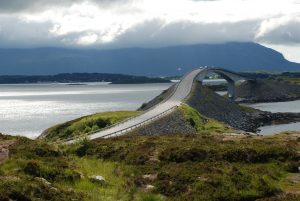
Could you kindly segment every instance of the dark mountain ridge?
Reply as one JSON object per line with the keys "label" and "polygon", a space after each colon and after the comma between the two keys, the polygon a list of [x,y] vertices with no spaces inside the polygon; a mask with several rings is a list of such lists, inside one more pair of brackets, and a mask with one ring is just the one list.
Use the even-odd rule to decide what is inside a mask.
{"label": "dark mountain ridge", "polygon": [[117,73],[138,75],[157,76],[179,75],[197,66],[215,66],[225,68],[236,71],[254,71],[258,70],[275,71],[300,71],[300,64],[291,62],[285,59],[282,54],[274,50],[255,43],[234,43],[189,45],[158,48],[128,48],[111,50],[81,49],[45,48],[23,49],[0,49],[0,74],[5,75],[41,75],[63,73],[84,72],[91,73],[95,72],[106,73]]}

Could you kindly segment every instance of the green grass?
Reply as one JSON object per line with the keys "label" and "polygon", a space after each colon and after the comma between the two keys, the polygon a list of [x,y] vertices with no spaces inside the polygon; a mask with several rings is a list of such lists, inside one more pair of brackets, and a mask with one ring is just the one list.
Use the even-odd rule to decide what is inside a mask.
{"label": "green grass", "polygon": [[187,105],[182,105],[180,108],[180,109],[183,113],[186,120],[195,128],[198,133],[219,133],[230,132],[233,130],[223,123],[213,119],[205,117],[206,116],[201,115],[198,111],[191,107]]}
{"label": "green grass", "polygon": [[[0,200],[20,200],[24,201],[31,200],[83,200],[83,195],[70,189],[63,189],[56,186],[56,182],[63,181],[73,182],[79,179],[79,174],[74,169],[72,163],[63,153],[54,146],[38,141],[34,141],[24,138],[15,137],[17,138],[13,138],[14,143],[10,148],[10,158],[4,161],[0,166]],[[42,177],[52,183],[49,185],[39,180],[38,177]]]}
{"label": "green grass", "polygon": [[240,110],[245,112],[248,113],[253,113],[257,111],[257,110],[251,107],[245,105],[239,104],[238,106]]}
{"label": "green grass", "polygon": [[[61,148],[41,141],[35,141],[23,138],[15,138],[15,143],[10,149],[11,153],[11,157],[0,164],[0,200],[51,200],[55,201],[62,200],[84,200],[91,201],[96,200],[115,201],[117,200],[126,201],[136,200],[136,189],[132,178],[135,173],[135,168],[118,162],[106,161],[92,157],[86,157],[80,158],[74,155],[70,152],[65,152],[65,146]],[[106,183],[102,184],[92,182],[89,177],[99,175],[105,177]],[[37,179],[39,177],[45,179],[52,184],[48,185]],[[77,145],[72,145],[67,147],[69,148]],[[0,139],[0,143],[4,141]]]}
{"label": "green grass", "polygon": [[[85,199],[90,201],[97,200],[102,201],[132,200],[130,191],[134,189],[128,178],[130,176],[129,171],[130,173],[129,167],[116,162],[105,161],[93,158],[86,157],[84,158],[72,157],[72,162],[74,162],[77,171],[81,173],[85,177],[75,182],[62,182],[58,184],[64,188],[68,188],[72,187],[76,191],[84,193],[88,197]],[[104,177],[106,181],[105,184],[97,184],[90,181],[89,177],[94,175],[100,175]]]}
{"label": "green grass", "polygon": [[294,84],[300,84],[300,78],[294,78],[281,76],[279,78],[283,80],[289,81],[290,82]]}
{"label": "green grass", "polygon": [[[113,139],[102,139],[95,142],[90,142],[84,153],[80,152],[82,157],[91,156],[99,158],[105,161],[117,161],[135,167],[136,171],[134,178],[135,183],[138,188],[148,184],[155,186],[149,199],[151,200],[160,199],[159,193],[164,196],[166,200],[253,200],[273,197],[296,187],[286,180],[287,175],[291,174],[294,168],[299,166],[300,136],[293,136],[289,134],[284,134],[268,137],[226,136],[218,134],[212,135],[204,135],[184,136],[180,135],[168,136],[125,136]],[[157,174],[157,178],[151,181],[142,177],[146,174]],[[290,200],[284,197],[280,200]],[[74,150],[80,149],[81,145]]]}
{"label": "green grass", "polygon": [[[289,132],[267,137],[255,136],[231,136],[212,133],[208,135],[179,135],[141,136],[135,135],[91,141],[84,140],[76,144],[59,146],[41,141],[17,137],[5,137],[0,135],[0,143],[10,142],[14,141],[10,148],[10,158],[0,163],[0,200],[39,200],[43,201],[68,200],[78,200],[96,201],[100,200],[149,201],[196,201],[200,200],[213,201],[223,200],[227,201],[258,200],[262,201],[279,200],[284,201],[299,200],[300,196],[296,194],[299,190],[300,183],[298,170],[300,158],[300,134]],[[106,183],[94,183],[90,181],[89,176],[100,175],[106,178]],[[36,178],[41,177],[52,183],[48,185]],[[154,189],[146,191],[144,186],[153,185]],[[145,177],[145,175],[155,175],[152,179]],[[291,195],[285,195],[288,191]]]}
{"label": "green grass", "polygon": [[[89,156],[79,157],[74,154],[80,153],[75,151],[79,145],[68,145],[58,146],[41,141],[35,141],[24,138],[14,137],[5,137],[0,134],[0,144],[10,140],[15,142],[10,148],[10,158],[0,163],[0,200],[20,200],[24,201],[31,200],[40,200],[44,201],[49,200],[57,201],[55,200],[67,201],[71,200],[78,201],[102,201],[117,201],[146,200],[150,197],[156,198],[156,195],[139,190],[134,183],[134,177],[136,173],[136,167],[116,161],[103,160],[93,156]],[[96,183],[91,181],[89,177],[99,175],[104,177],[106,182],[102,183]],[[50,184],[45,183],[37,178],[45,178]],[[84,144],[89,145],[90,141],[82,141],[80,147]]]}
{"label": "green grass", "polygon": [[150,193],[145,193],[147,194],[143,193],[145,194],[140,195],[137,200],[142,201],[162,201],[166,200],[163,196],[159,195],[152,194]]}
{"label": "green grass", "polygon": [[55,141],[65,139],[72,137],[76,137],[83,136],[89,133],[109,126],[128,118],[137,115],[141,113],[140,111],[116,111],[114,112],[105,112],[97,113],[92,115],[86,116],[61,124],[52,127],[48,129],[43,133],[46,138],[44,138],[48,141]]}

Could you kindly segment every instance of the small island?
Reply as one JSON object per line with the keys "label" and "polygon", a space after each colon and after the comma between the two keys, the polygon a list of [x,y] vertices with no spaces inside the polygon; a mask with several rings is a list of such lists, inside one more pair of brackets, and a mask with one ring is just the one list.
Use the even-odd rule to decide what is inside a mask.
{"label": "small island", "polygon": [[169,83],[171,80],[155,77],[138,76],[130,75],[119,74],[97,73],[63,73],[65,74],[49,75],[34,75],[30,76],[24,75],[0,75],[0,84],[23,84],[46,83],[76,83],[97,82],[102,82],[116,84],[131,84],[154,83]]}

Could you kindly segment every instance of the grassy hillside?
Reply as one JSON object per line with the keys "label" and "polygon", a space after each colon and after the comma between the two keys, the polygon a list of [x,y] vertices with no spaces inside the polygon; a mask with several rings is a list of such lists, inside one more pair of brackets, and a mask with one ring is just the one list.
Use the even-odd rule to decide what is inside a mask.
{"label": "grassy hillside", "polygon": [[[158,196],[162,196],[163,200],[226,200],[230,201],[235,200],[299,200],[300,175],[298,174],[300,143],[300,134],[290,134],[292,133],[268,137],[230,136],[226,135],[162,136],[148,137],[144,136],[124,137],[112,139],[103,139],[92,142],[88,142],[80,145],[76,148],[73,147],[74,152],[80,157],[94,157],[106,161],[117,161],[136,168],[136,174],[133,179],[135,184],[138,189],[144,189],[150,186],[153,188],[150,192]],[[159,198],[150,200],[162,200]],[[280,195],[280,199],[276,197]]]}
{"label": "grassy hillside", "polygon": [[83,136],[89,133],[112,125],[123,120],[133,116],[137,115],[141,112],[139,111],[117,111],[113,112],[105,112],[97,113],[92,115],[86,116],[54,126],[44,131],[42,135],[44,137],[49,141],[53,141],[70,138],[71,137],[76,137]]}
{"label": "grassy hillside", "polygon": [[[9,142],[9,157],[0,161],[0,200],[17,200],[21,201],[34,200],[59,200],[63,201],[78,200],[96,201],[100,200],[143,201],[168,201],[201,200],[214,201],[223,200],[233,201],[252,200],[269,201],[284,200],[288,201],[299,200],[300,178],[299,171],[300,133],[287,133],[269,137],[260,137],[217,135],[203,135],[185,136],[181,135],[169,136],[127,136],[111,139],[100,139],[96,141],[83,141],[77,144],[59,146],[51,145],[41,141],[35,141],[24,138],[9,137],[0,135],[0,146]],[[96,182],[89,178],[94,175],[100,175],[105,178],[105,182]]]}
{"label": "grassy hillside", "polygon": [[232,130],[229,126],[223,123],[213,119],[209,118],[206,117],[202,115],[195,109],[187,105],[182,105],[180,108],[180,109],[183,113],[184,117],[189,124],[193,127],[194,127],[197,132],[197,133],[201,134],[206,133],[220,133],[231,132]]}

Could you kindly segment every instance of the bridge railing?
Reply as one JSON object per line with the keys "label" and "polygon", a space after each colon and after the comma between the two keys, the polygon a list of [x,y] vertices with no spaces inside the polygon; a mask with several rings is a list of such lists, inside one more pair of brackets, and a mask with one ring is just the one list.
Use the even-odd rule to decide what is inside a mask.
{"label": "bridge railing", "polygon": [[[154,121],[160,118],[161,117],[166,115],[170,113],[180,106],[174,106],[159,114],[144,121],[129,127],[122,129],[118,131],[107,134],[99,137],[100,138],[116,137],[129,132],[137,128],[141,127]],[[70,138],[68,138],[61,141],[63,142],[67,142],[76,141],[76,139],[72,137]],[[106,130],[107,128],[103,129]],[[77,138],[80,139],[80,138],[81,137]]]}
{"label": "bridge railing", "polygon": [[172,93],[162,101],[155,105],[156,106],[151,107],[146,110],[142,111],[140,114],[132,116],[133,117],[130,117],[118,122],[106,127],[92,131],[86,134],[89,136],[96,133],[101,132],[105,130],[109,129],[116,126],[117,125],[119,125],[131,120],[151,110],[155,107],[163,103],[167,100],[173,95],[176,90],[178,86],[178,83],[176,83]]}
{"label": "bridge railing", "polygon": [[132,126],[126,128],[109,134],[102,136],[100,136],[104,138],[111,137],[115,137],[133,130],[135,129],[143,126],[150,123],[163,116],[165,116],[165,115],[170,113],[177,108],[179,107],[177,106],[173,106],[175,107],[170,108],[167,110],[159,114],[144,121]]}

